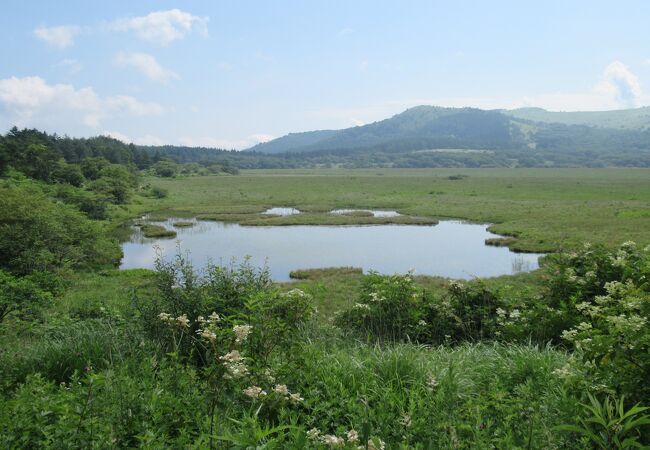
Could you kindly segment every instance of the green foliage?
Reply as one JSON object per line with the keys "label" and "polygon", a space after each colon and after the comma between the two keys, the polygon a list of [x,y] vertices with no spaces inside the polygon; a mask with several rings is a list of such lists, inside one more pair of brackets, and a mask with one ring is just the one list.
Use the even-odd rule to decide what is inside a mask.
{"label": "green foliage", "polygon": [[179,171],[179,166],[175,162],[167,160],[160,160],[152,166],[152,168],[156,175],[163,177],[172,177],[176,175]]}
{"label": "green foliage", "polygon": [[560,430],[578,433],[585,436],[590,444],[595,448],[606,450],[640,448],[646,448],[640,441],[643,428],[650,424],[650,415],[642,413],[648,409],[637,404],[628,409],[625,409],[624,396],[617,400],[607,397],[602,403],[594,396],[588,394],[590,404],[581,404],[586,415],[579,419],[581,425],[563,425],[556,428]]}
{"label": "green foliage", "polygon": [[52,180],[59,183],[66,183],[76,187],[80,187],[85,182],[85,178],[82,172],[80,167],[77,165],[68,164],[60,160],[54,169],[52,176]]}
{"label": "green foliage", "polygon": [[112,203],[119,204],[126,203],[130,196],[132,189],[137,185],[137,180],[135,175],[123,166],[114,164],[104,167],[99,171],[98,176],[90,185],[91,190],[110,199]]}
{"label": "green foliage", "polygon": [[87,179],[91,180],[95,180],[100,177],[101,171],[110,164],[109,161],[102,157],[89,157],[83,159],[80,164],[80,168],[83,174]]}
{"label": "green foliage", "polygon": [[152,224],[146,224],[141,227],[144,236],[148,238],[173,238],[177,235],[176,231],[166,229],[164,226]]}
{"label": "green foliage", "polygon": [[8,316],[13,313],[19,315],[24,318],[34,317],[38,315],[44,306],[46,306],[52,299],[52,292],[58,290],[55,281],[53,284],[52,276],[47,273],[34,273],[26,277],[16,277],[0,269],[0,323]]}
{"label": "green foliage", "polygon": [[166,189],[158,187],[152,187],[151,190],[151,194],[153,197],[161,199],[162,198],[166,198],[168,195],[169,191]]}
{"label": "green foliage", "polygon": [[480,281],[471,283],[451,282],[442,296],[438,297],[430,294],[417,285],[411,275],[399,275],[385,276],[374,273],[364,276],[361,294],[356,304],[336,317],[336,324],[344,329],[349,330],[379,339],[416,341],[422,343],[436,344],[491,339],[497,335],[497,311],[504,301],[498,295]]}
{"label": "green foliage", "polygon": [[0,254],[4,255],[0,263],[1,268],[17,274],[28,274],[34,271],[48,271],[66,267],[76,268],[100,265],[115,264],[121,253],[117,244],[104,237],[101,228],[71,206],[50,200],[34,185],[28,184],[17,186],[5,185],[0,187]]}
{"label": "green foliage", "polygon": [[610,252],[589,247],[574,255],[568,256],[576,262],[585,261],[593,254],[594,258],[586,267],[575,264],[568,276],[561,272],[555,276],[561,279],[559,283],[569,294],[569,306],[564,313],[572,316],[573,326],[563,332],[562,336],[579,350],[585,365],[585,369],[603,389],[620,393],[639,401],[646,402],[650,401],[650,388],[646,382],[650,373],[650,298],[650,247],[640,251],[633,242],[626,242],[618,250]]}
{"label": "green foliage", "polygon": [[417,337],[422,328],[423,308],[423,295],[414,282],[412,276],[408,275],[404,276],[400,275],[384,276],[377,273],[372,273],[364,277],[361,293],[357,303],[350,309],[337,316],[336,322],[339,326],[376,337],[381,339],[400,340]]}

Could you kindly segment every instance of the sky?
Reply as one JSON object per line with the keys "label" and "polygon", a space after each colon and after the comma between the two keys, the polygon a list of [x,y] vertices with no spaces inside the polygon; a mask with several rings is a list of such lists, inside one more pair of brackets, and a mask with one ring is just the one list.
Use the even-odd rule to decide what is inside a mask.
{"label": "sky", "polygon": [[145,1],[60,1],[4,0],[0,22],[0,133],[15,125],[75,136],[109,135],[127,142],[150,145],[171,144],[242,149],[292,132],[345,128],[382,120],[415,105],[492,108],[542,107],[551,110],[608,110],[650,105],[650,1],[635,1],[434,1],[398,0],[246,1]]}

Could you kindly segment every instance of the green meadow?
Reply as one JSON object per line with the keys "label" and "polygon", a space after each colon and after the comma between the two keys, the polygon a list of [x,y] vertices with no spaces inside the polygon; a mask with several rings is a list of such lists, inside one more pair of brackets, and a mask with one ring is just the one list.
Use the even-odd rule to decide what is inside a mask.
{"label": "green meadow", "polygon": [[[650,244],[650,169],[368,169],[358,170],[322,169],[318,170],[266,170],[245,171],[239,176],[192,177],[171,179],[149,178],[146,182],[169,191],[168,197],[161,199],[140,199],[123,213],[125,217],[149,211],[156,215],[193,216],[258,225],[375,223],[426,223],[432,220],[451,218],[493,224],[491,231],[516,237],[510,244],[511,249],[523,251],[550,251],[575,247],[586,241],[601,242],[612,245],[631,239],[643,244]],[[393,209],[409,217],[397,218],[373,218],[353,216],[334,216],[326,213],[335,208]],[[304,214],[284,217],[261,217],[259,213],[273,206],[297,207]]]}
{"label": "green meadow", "polygon": [[[310,448],[321,449],[628,448],[649,443],[648,416],[635,404],[650,405],[650,393],[646,386],[650,337],[646,323],[650,264],[650,169],[377,169],[369,170],[247,170],[236,176],[143,177],[127,203],[111,205],[103,229],[126,234],[146,214],[155,219],[177,218],[176,227],[192,226],[186,218],[230,221],[251,225],[406,223],[429,224],[448,218],[493,224],[490,230],[508,236],[502,243],[516,250],[554,252],[537,272],[460,282],[431,276],[365,274],[353,267],[295,270],[290,283],[273,283],[264,269],[243,265],[230,268],[211,267],[200,276],[182,256],[151,271],[108,268],[58,271],[61,286],[42,296],[41,307],[9,314],[0,324],[0,446],[4,448]],[[376,218],[361,214],[333,216],[327,212],[337,208],[398,210],[400,218]],[[6,277],[2,299],[11,290],[38,297],[42,292],[23,279]],[[297,207],[301,215],[271,218],[260,214],[270,207]],[[160,236],[163,227],[149,227],[142,232]],[[153,188],[165,195],[147,195]]]}

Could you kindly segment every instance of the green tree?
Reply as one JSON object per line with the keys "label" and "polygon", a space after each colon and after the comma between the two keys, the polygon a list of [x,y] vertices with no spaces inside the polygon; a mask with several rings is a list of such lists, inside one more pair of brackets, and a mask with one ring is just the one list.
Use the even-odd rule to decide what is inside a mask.
{"label": "green tree", "polygon": [[15,274],[23,275],[38,271],[49,271],[65,267],[77,268],[100,265],[117,264],[121,255],[119,245],[105,237],[99,224],[92,222],[72,206],[48,199],[35,185],[15,186],[5,185],[0,187],[0,256],[0,268]]}

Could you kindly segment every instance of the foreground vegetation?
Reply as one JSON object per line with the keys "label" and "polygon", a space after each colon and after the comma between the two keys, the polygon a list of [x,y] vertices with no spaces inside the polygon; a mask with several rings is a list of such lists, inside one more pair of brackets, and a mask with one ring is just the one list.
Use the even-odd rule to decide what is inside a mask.
{"label": "foreground vegetation", "polygon": [[[645,383],[650,373],[650,226],[650,178],[645,170],[481,171],[477,170],[246,172],[239,176],[169,177],[138,168],[132,160],[109,160],[108,148],[91,141],[92,151],[75,161],[8,135],[12,154],[2,167],[0,193],[0,448],[512,448],[627,448],[650,445],[650,419],[641,405],[650,405],[650,391]],[[160,216],[207,216],[255,225],[305,223],[374,223],[383,220],[362,215],[331,216],[327,210],[346,207],[400,210],[404,222],[431,223],[444,216],[496,223],[493,228],[511,235],[507,245],[526,250],[563,250],[548,257],[539,272],[467,282],[403,275],[364,274],[354,267],[295,271],[293,283],[274,284],[265,269],[247,266],[211,267],[199,275],[181,255],[171,262],[159,261],[156,270],[116,270],[121,250],[114,234],[122,221],[150,213]],[[271,206],[294,206],[304,212],[296,216],[265,218],[259,213]]]}

